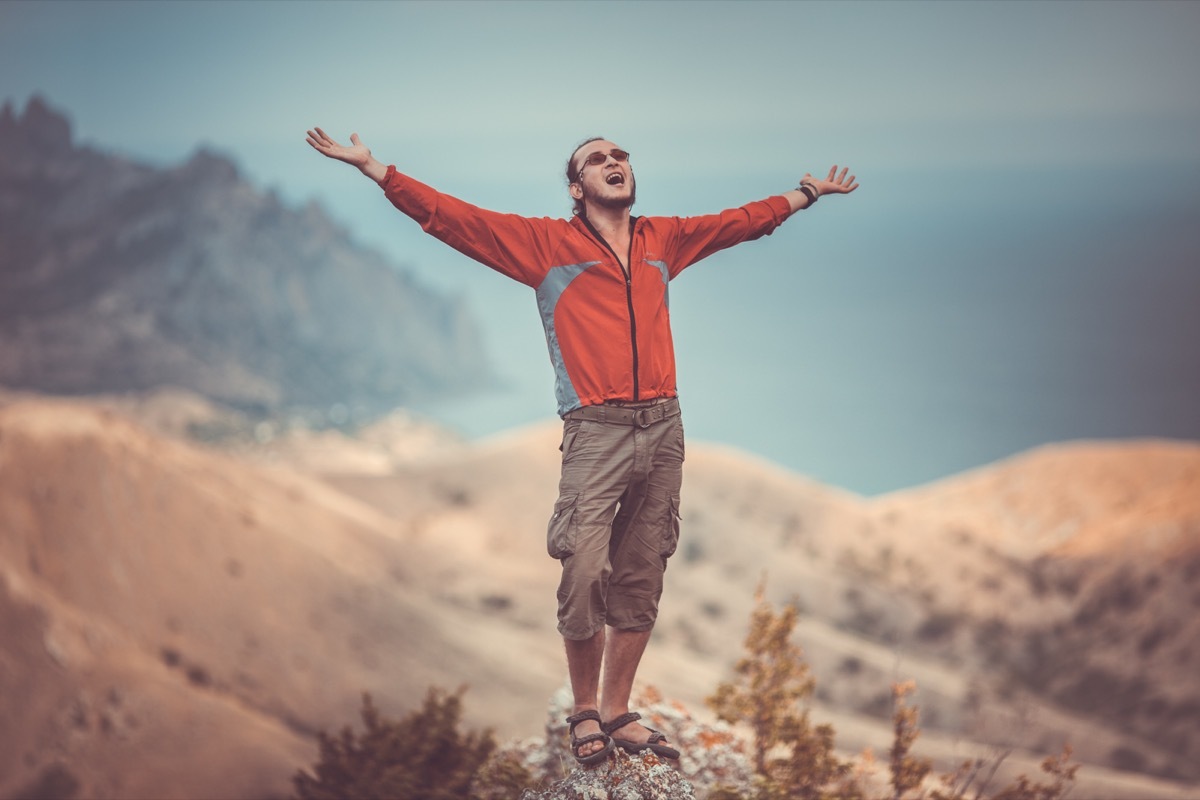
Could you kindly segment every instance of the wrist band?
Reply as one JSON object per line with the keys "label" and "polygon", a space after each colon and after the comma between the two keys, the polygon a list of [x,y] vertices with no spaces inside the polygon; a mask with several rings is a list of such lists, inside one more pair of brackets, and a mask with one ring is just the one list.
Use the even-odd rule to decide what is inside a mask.
{"label": "wrist band", "polygon": [[797,190],[803,193],[808,199],[808,205],[810,206],[814,204],[820,196],[820,193],[816,186],[809,183],[801,183],[797,188]]}

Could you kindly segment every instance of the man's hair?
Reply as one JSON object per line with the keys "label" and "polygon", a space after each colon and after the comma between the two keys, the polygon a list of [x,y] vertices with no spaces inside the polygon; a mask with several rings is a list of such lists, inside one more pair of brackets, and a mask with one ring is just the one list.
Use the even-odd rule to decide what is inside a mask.
{"label": "man's hair", "polygon": [[[593,136],[582,141],[574,148],[567,161],[566,166],[566,179],[568,186],[573,183],[577,182],[579,171],[574,164],[575,156],[579,150],[587,144],[605,139],[605,137],[599,136]],[[573,214],[583,216],[585,209],[585,205],[582,199],[573,199]]]}

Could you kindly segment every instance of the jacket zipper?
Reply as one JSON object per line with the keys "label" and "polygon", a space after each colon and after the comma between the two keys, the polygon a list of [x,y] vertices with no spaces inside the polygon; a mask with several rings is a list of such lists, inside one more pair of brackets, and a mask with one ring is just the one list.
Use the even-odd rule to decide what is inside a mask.
{"label": "jacket zipper", "polygon": [[[626,297],[631,331],[633,378],[633,401],[640,401],[639,376],[639,358],[636,335],[636,323],[632,298],[632,256],[633,234],[635,223],[638,217],[630,217],[630,242],[626,260],[627,268],[622,268],[625,278]],[[579,216],[594,236],[613,256],[617,263],[621,268],[621,262],[611,245],[596,230],[584,215]]]}

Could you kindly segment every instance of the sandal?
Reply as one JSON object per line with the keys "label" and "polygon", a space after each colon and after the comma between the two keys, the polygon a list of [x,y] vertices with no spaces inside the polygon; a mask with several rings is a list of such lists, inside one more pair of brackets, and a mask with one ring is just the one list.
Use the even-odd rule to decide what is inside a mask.
{"label": "sandal", "polygon": [[[664,734],[648,728],[651,734],[647,742],[641,743],[623,739],[612,738],[615,745],[632,754],[636,754],[648,749],[656,755],[672,760],[680,759],[680,752],[669,745]],[[628,712],[607,723],[602,723],[601,727],[605,734],[611,735],[615,731],[630,723],[640,719],[641,715],[635,712]]]}
{"label": "sandal", "polygon": [[[577,739],[574,734],[575,727],[580,723],[587,720],[601,721],[598,711],[593,709],[580,712],[565,719],[569,726],[570,746],[572,754],[579,763],[586,766],[597,764],[605,760],[614,751],[614,742],[607,732],[589,734]],[[604,749],[585,755],[580,754],[578,748],[583,745],[596,741],[605,741]]]}

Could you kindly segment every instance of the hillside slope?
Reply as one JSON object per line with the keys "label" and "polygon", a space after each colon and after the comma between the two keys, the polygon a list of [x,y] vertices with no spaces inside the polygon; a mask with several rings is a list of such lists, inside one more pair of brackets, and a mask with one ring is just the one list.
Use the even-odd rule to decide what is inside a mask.
{"label": "hillside slope", "polygon": [[[148,797],[241,797],[280,794],[294,770],[315,758],[315,731],[348,722],[363,690],[372,692],[383,709],[394,713],[432,685],[471,683],[478,721],[494,724],[530,706],[512,698],[539,696],[557,683],[558,643],[517,631],[504,637],[525,652],[525,670],[488,668],[494,634],[488,620],[431,597],[415,580],[439,560],[379,513],[296,473],[250,467],[219,454],[153,436],[111,412],[58,401],[12,404],[0,410],[0,612],[6,620],[0,686],[6,708],[0,739],[0,797],[64,769],[82,786],[79,796]],[[525,724],[536,729],[541,715],[532,708]]]}
{"label": "hillside slope", "polygon": [[[354,722],[361,691],[370,691],[386,714],[412,708],[429,685],[470,687],[465,707],[471,724],[494,726],[503,738],[538,734],[549,696],[565,679],[553,614],[557,567],[544,551],[545,520],[556,487],[559,425],[536,425],[472,445],[450,442],[415,423],[383,423],[353,439],[329,431],[202,446],[179,438],[213,408],[180,394],[145,405],[0,397],[0,694],[9,699],[0,733],[0,797],[20,796],[30,787],[75,787],[75,796],[267,797],[286,793],[289,775],[315,758],[314,733]],[[703,701],[738,658],[755,587],[766,577],[769,598],[799,602],[804,611],[798,634],[819,685],[814,718],[834,723],[842,750],[884,752],[890,741],[887,701],[891,681],[916,679],[925,730],[917,749],[946,767],[991,745],[1014,749],[1009,771],[1027,770],[1069,740],[1085,765],[1080,797],[1187,797],[1187,787],[1146,778],[1146,773],[1190,777],[1189,722],[1180,715],[1195,689],[1194,568],[1200,447],[1159,442],[1059,445],[920,489],[870,501],[835,490],[727,448],[690,444],[684,490],[684,540],[668,571],[662,616],[639,678],[704,716]],[[1157,740],[1141,727],[1156,718],[1174,726],[1175,738]],[[1136,569],[1135,594],[1112,593],[1110,582]],[[1138,689],[1114,696],[1098,673]],[[1149,619],[1177,626],[1149,639]],[[141,408],[146,426],[128,416]]]}

